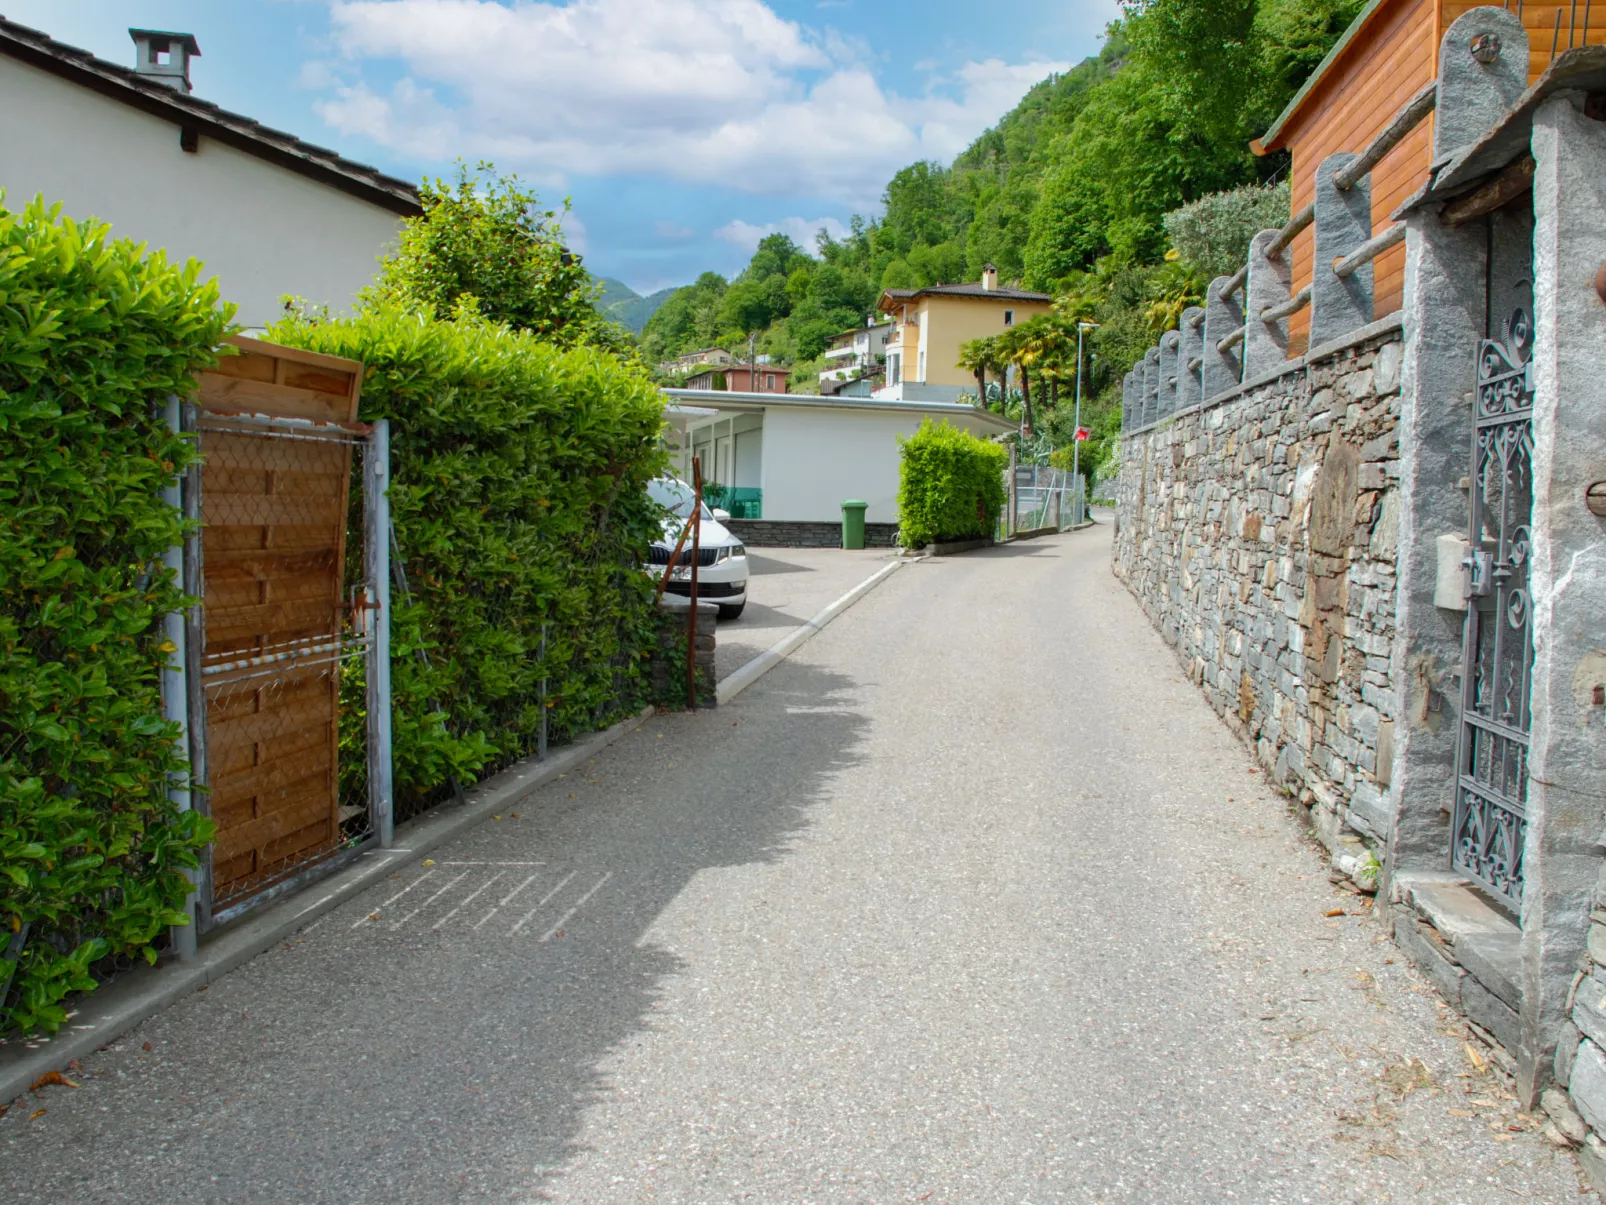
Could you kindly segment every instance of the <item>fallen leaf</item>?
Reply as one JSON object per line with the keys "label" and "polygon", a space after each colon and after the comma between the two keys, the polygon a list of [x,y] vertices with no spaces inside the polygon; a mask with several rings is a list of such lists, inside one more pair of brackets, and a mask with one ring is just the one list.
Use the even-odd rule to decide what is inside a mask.
{"label": "fallen leaf", "polygon": [[1452,1108],[1448,1110],[1450,1115],[1460,1118],[1472,1118],[1478,1116],[1474,1111],[1456,1108]]}
{"label": "fallen leaf", "polygon": [[515,819],[515,820],[520,818],[520,813],[510,813],[510,818]]}
{"label": "fallen leaf", "polygon": [[60,1086],[79,1087],[77,1083],[67,1079],[60,1071],[52,1070],[40,1076],[32,1085],[30,1091],[36,1091],[45,1086],[55,1085]]}
{"label": "fallen leaf", "polygon": [[493,821],[502,821],[502,816],[498,814],[493,816]]}
{"label": "fallen leaf", "polygon": [[152,1051],[153,1047],[149,1040],[143,1043],[142,1049],[147,1052]]}
{"label": "fallen leaf", "polygon": [[47,1109],[41,1107],[30,1114],[28,1120],[32,1121],[46,1114]]}
{"label": "fallen leaf", "polygon": [[1328,918],[1346,915],[1345,910],[1341,908],[1335,908],[1324,912],[1323,916]]}
{"label": "fallen leaf", "polygon": [[1479,1073],[1483,1072],[1486,1068],[1486,1062],[1479,1052],[1468,1042],[1464,1047],[1468,1060]]}
{"label": "fallen leaf", "polygon": [[422,861],[421,865],[425,867],[433,866],[436,864],[434,859],[427,858]]}
{"label": "fallen leaf", "polygon": [[3,1117],[9,1110],[11,1106],[9,1105],[0,1105],[0,1117]]}
{"label": "fallen leaf", "polygon": [[380,919],[380,914],[377,910],[368,914],[367,920],[376,921]]}

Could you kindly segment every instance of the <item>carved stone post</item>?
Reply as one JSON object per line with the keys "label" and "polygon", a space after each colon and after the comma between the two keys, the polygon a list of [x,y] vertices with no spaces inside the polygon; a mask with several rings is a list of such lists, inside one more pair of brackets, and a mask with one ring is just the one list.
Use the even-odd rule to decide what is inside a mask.
{"label": "carved stone post", "polygon": [[1224,276],[1213,279],[1207,290],[1206,315],[1203,330],[1201,380],[1202,399],[1206,400],[1239,386],[1242,379],[1241,343],[1225,351],[1218,349],[1221,341],[1244,324],[1243,309],[1236,293],[1228,294],[1224,291],[1231,278]]}
{"label": "carved stone post", "polygon": [[1278,367],[1287,360],[1287,319],[1265,321],[1260,318],[1262,311],[1289,301],[1291,284],[1290,254],[1286,248],[1274,259],[1267,254],[1267,248],[1281,236],[1279,230],[1263,230],[1252,238],[1249,251],[1245,301],[1246,327],[1243,346],[1244,381],[1255,378]]}
{"label": "carved stone post", "polygon": [[1566,1019],[1573,977],[1588,937],[1591,896],[1603,867],[1599,851],[1606,819],[1606,636],[1600,600],[1606,599],[1606,525],[1585,503],[1590,483],[1606,478],[1606,379],[1598,358],[1606,340],[1606,310],[1592,283],[1606,256],[1601,184],[1606,177],[1606,125],[1580,113],[1581,94],[1553,96],[1538,109],[1533,125],[1534,186],[1533,287],[1536,335],[1532,361],[1532,551],[1528,577],[1533,645],[1523,933],[1522,1049],[1519,1053],[1519,1088],[1527,1097],[1543,1087],[1560,1027]]}
{"label": "carved stone post", "polygon": [[1337,188],[1332,181],[1333,175],[1359,157],[1353,153],[1340,153],[1329,156],[1318,165],[1314,185],[1314,245],[1309,346],[1316,348],[1374,320],[1373,265],[1368,262],[1343,279],[1332,271],[1333,262],[1364,244],[1372,235],[1370,176],[1359,180],[1348,191]]}
{"label": "carved stone post", "polygon": [[1135,426],[1133,419],[1134,375],[1133,371],[1128,371],[1123,378],[1122,423],[1123,432]]}
{"label": "carved stone post", "polygon": [[1198,307],[1190,307],[1183,312],[1179,330],[1177,404],[1178,409],[1185,409],[1199,405],[1203,398],[1200,381],[1201,368],[1190,367],[1195,360],[1201,359],[1203,343],[1203,322],[1205,311]]}
{"label": "carved stone post", "polygon": [[1158,414],[1162,419],[1174,414],[1177,408],[1179,364],[1178,349],[1181,335],[1174,330],[1163,333],[1158,348],[1158,365],[1159,373],[1158,396],[1159,401]]}
{"label": "carved stone post", "polygon": [[1142,363],[1143,375],[1143,412],[1142,425],[1147,426],[1158,419],[1158,347],[1150,347]]}

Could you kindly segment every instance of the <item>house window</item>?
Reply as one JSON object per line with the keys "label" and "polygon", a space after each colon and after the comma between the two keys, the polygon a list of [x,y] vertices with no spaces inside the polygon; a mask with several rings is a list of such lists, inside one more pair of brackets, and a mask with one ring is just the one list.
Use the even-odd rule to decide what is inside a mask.
{"label": "house window", "polygon": [[887,384],[894,385],[901,383],[901,353],[890,353],[887,359]]}
{"label": "house window", "polygon": [[921,349],[918,354],[918,367],[917,382],[924,382],[926,374],[927,353],[925,349]]}
{"label": "house window", "polygon": [[1011,309],[1005,309],[1003,321],[1005,327],[1013,327],[1015,312]]}
{"label": "house window", "polygon": [[774,391],[776,383],[776,377],[772,374],[766,374],[765,379],[765,387],[767,391]]}

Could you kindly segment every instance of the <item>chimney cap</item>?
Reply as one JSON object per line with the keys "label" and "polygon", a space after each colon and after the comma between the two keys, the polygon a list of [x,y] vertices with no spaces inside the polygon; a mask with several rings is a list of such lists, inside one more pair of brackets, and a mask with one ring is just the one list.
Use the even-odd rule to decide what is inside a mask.
{"label": "chimney cap", "polygon": [[[159,83],[183,94],[189,94],[192,90],[189,74],[191,58],[201,54],[196,38],[190,33],[132,28],[128,31],[136,46],[135,74]],[[163,54],[168,54],[168,61],[164,62],[158,57]]]}
{"label": "chimney cap", "polygon": [[189,55],[199,57],[202,53],[194,35],[186,32],[164,31],[130,28],[128,32],[135,43],[149,42],[158,51],[172,49],[175,45]]}

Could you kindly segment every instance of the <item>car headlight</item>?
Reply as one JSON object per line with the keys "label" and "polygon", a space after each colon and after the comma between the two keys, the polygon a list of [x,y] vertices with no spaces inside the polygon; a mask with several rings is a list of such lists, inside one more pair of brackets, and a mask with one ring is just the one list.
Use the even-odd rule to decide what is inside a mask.
{"label": "car headlight", "polygon": [[745,546],[738,543],[730,547],[729,552],[729,556],[734,557],[745,557]]}
{"label": "car headlight", "polygon": [[742,545],[733,545],[723,546],[718,549],[715,559],[716,564],[725,562],[735,556],[740,556],[744,554],[744,549]]}

